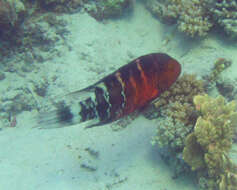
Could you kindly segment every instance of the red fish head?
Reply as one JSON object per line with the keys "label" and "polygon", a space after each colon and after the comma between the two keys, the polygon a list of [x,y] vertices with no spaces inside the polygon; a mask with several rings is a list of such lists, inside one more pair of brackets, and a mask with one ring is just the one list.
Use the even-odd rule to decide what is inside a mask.
{"label": "red fish head", "polygon": [[165,73],[166,76],[164,77],[167,77],[168,85],[169,87],[176,81],[179,76],[181,72],[181,65],[174,59],[170,59],[165,67],[166,70]]}
{"label": "red fish head", "polygon": [[161,54],[163,55],[158,57],[160,58],[159,65],[159,70],[160,70],[157,82],[159,93],[159,94],[166,90],[176,81],[179,76],[181,72],[181,65],[176,60],[165,54]]}

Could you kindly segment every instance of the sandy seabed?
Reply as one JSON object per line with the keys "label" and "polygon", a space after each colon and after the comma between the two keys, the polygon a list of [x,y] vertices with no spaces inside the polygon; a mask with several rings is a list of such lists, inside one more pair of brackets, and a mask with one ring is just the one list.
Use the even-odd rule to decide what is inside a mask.
{"label": "sandy seabed", "polygon": [[[161,160],[157,147],[152,146],[150,142],[156,128],[156,123],[140,116],[124,129],[114,132],[109,125],[85,130],[82,124],[58,129],[42,130],[31,127],[35,125],[34,117],[37,111],[31,112],[24,112],[17,116],[17,126],[13,128],[4,128],[0,133],[0,189],[19,190],[46,190],[50,189],[65,190],[90,190],[131,189],[142,190],[146,189],[153,190],[192,190],[197,189],[194,180],[187,176],[182,176],[177,179],[172,179],[172,169]],[[57,80],[49,86],[48,94],[54,95],[88,86],[104,76],[137,57],[152,52],[164,52],[175,58],[182,64],[183,72],[194,73],[200,76],[207,74],[217,58],[222,57],[233,60],[233,66],[227,71],[226,76],[231,79],[236,78],[237,68],[237,45],[227,42],[214,34],[203,40],[191,40],[178,32],[171,38],[175,27],[167,27],[154,18],[150,14],[143,6],[137,3],[133,12],[118,20],[108,21],[101,24],[85,13],[79,13],[65,16],[69,23],[67,28],[70,32],[67,39],[68,46],[57,47],[63,54],[45,63],[41,73],[57,76]],[[9,77],[10,82],[14,79]],[[167,43],[168,38],[172,39]]]}

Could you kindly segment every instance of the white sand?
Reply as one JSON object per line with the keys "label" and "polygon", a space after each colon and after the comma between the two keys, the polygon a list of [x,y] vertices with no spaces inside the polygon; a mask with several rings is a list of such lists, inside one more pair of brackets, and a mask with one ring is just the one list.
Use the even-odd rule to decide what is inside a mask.
{"label": "white sand", "polygon": [[[67,190],[86,190],[131,189],[142,190],[146,189],[153,190],[192,190],[197,189],[193,181],[187,177],[181,177],[175,180],[172,179],[172,169],[161,160],[157,149],[150,144],[151,137],[154,135],[155,125],[154,121],[149,121],[141,116],[134,121],[124,130],[115,132],[108,126],[101,127],[84,130],[82,124],[66,128],[46,130],[32,129],[34,122],[33,117],[35,113],[24,112],[17,116],[17,126],[13,128],[6,128],[0,132],[0,190],[26,190],[48,189]],[[165,41],[171,34],[174,27],[164,26],[151,16],[141,5],[137,4],[134,13],[116,21],[106,21],[106,23],[99,23],[85,13],[65,16],[71,23],[68,27],[71,33],[66,44],[72,48],[70,52],[66,46],[57,47],[63,53],[54,59],[45,63],[42,74],[49,77],[57,76],[57,80],[49,86],[49,96],[72,90],[79,89],[95,82],[102,77],[134,58],[144,54],[158,51],[167,53],[179,60],[183,66],[183,71],[200,75],[207,73],[217,58],[223,57],[232,59],[234,64],[228,75],[232,79],[236,77],[237,59],[237,46],[225,43],[215,37],[210,37],[201,41],[190,40],[177,32],[166,46]],[[98,159],[92,156],[84,148],[89,148],[99,153]],[[81,167],[81,163],[91,167],[95,167],[97,171],[89,171]]]}
{"label": "white sand", "polygon": [[[79,126],[67,128],[46,130],[30,129],[28,125],[30,114],[24,113],[19,116],[18,128],[9,128],[0,133],[0,143],[3,147],[0,152],[1,163],[0,168],[0,185],[1,189],[56,189],[60,190],[69,189],[88,189],[93,190],[106,189],[106,185],[116,189],[156,189],[194,189],[192,183],[186,179],[181,178],[177,180],[172,180],[172,171],[160,160],[157,149],[151,146],[150,139],[154,132],[154,123],[143,118],[138,118],[130,125],[126,129],[119,132],[114,132],[107,126],[86,130]],[[92,156],[84,149],[88,147],[100,153],[97,159]],[[97,168],[95,172],[89,171],[79,166],[84,163]]]}

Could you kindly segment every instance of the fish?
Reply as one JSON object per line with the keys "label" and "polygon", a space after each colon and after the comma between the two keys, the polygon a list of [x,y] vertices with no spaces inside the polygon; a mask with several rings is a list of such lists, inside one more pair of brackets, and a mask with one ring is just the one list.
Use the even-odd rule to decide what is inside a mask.
{"label": "fish", "polygon": [[173,83],[175,83],[181,72],[181,66],[177,60],[164,53],[153,53],[141,56],[133,60],[127,64],[121,67],[112,73],[106,76],[97,82],[83,89],[75,91],[65,95],[66,98],[58,104],[54,110],[44,113],[39,113],[38,120],[38,124],[43,128],[51,128],[69,126],[84,122],[88,122],[85,128],[90,128],[104,125],[113,122],[138,110],[142,110],[151,102],[160,96],[165,91],[171,87]]}

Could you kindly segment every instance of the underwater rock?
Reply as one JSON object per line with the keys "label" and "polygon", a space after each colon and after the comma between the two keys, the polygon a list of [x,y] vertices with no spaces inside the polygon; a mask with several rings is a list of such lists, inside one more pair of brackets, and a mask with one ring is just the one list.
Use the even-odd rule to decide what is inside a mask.
{"label": "underwater rock", "polygon": [[13,32],[15,32],[16,28],[23,20],[24,15],[26,10],[25,9],[24,4],[19,0],[0,0],[0,37],[2,37],[6,38],[6,36],[8,36]]}
{"label": "underwater rock", "polygon": [[19,113],[23,111],[24,110],[30,110],[34,108],[35,108],[36,103],[34,99],[27,89],[21,88],[23,89],[17,89],[6,92],[5,93],[5,94],[1,96],[1,100],[2,104],[0,106],[0,111],[2,111],[8,113]]}
{"label": "underwater rock", "polygon": [[43,0],[45,1],[38,0],[38,3],[42,9],[50,11],[58,12],[62,13],[69,12],[74,12],[80,8],[83,4],[83,3],[87,1],[83,0],[74,0],[70,1],[66,0]]}
{"label": "underwater rock", "polygon": [[90,160],[87,160],[83,161],[80,165],[80,167],[86,170],[86,171],[93,172],[97,170],[99,168]]}
{"label": "underwater rock", "polygon": [[120,16],[126,9],[132,8],[133,2],[134,4],[133,0],[97,0],[94,2],[89,2],[89,3],[84,5],[85,10],[92,16],[96,19],[98,20],[102,20],[108,18],[112,18]]}
{"label": "underwater rock", "polygon": [[28,88],[19,88],[11,89],[9,86],[9,90],[4,92],[0,98],[0,120],[2,121],[2,125],[6,127],[10,126],[14,126],[12,124],[12,117],[15,116],[23,111],[28,111],[37,108],[37,101]]}
{"label": "underwater rock", "polygon": [[236,82],[230,81],[232,80],[224,79],[226,80],[222,79],[220,79],[216,82],[216,86],[218,90],[218,91],[221,95],[225,97],[229,100],[230,100],[230,101],[235,99],[235,95],[237,94],[236,87],[235,89],[236,85]]}
{"label": "underwater rock", "polygon": [[99,151],[93,149],[89,147],[88,147],[84,149],[87,153],[88,152],[89,155],[94,158],[97,159],[99,158]]}
{"label": "underwater rock", "polygon": [[60,39],[58,35],[56,33],[47,22],[41,21],[39,22],[32,22],[31,24],[27,25],[24,26],[24,37],[22,42],[25,47],[30,47],[35,46],[33,47],[38,47],[43,51],[49,51],[53,44]]}
{"label": "underwater rock", "polygon": [[15,41],[18,45],[14,45],[9,41],[0,41],[0,58],[2,69],[3,71],[12,73],[14,72],[22,76],[29,72],[36,71],[40,68],[40,64],[37,64],[53,58],[53,57],[58,56],[65,50],[65,42],[65,37],[69,32],[66,28],[67,23],[64,17],[56,16],[52,14],[45,14],[37,18],[33,17],[29,19],[22,24],[20,33]]}
{"label": "underwater rock", "polygon": [[33,82],[34,87],[33,90],[35,93],[36,94],[41,97],[45,97],[46,95],[49,84],[49,81],[45,79],[41,79],[43,80],[34,81]]}

